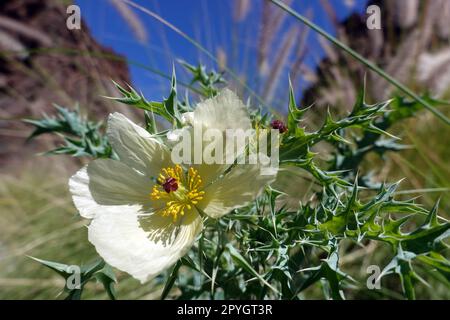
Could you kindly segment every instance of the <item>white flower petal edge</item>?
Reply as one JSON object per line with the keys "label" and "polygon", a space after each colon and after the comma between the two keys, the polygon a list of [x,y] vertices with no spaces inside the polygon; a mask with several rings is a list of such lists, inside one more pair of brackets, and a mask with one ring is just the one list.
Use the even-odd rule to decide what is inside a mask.
{"label": "white flower petal edge", "polygon": [[162,167],[170,161],[170,150],[154,138],[143,128],[135,124],[121,113],[114,113],[109,116],[108,122],[107,135],[114,151],[118,154],[120,161],[137,170],[145,174],[155,174],[159,173]]}
{"label": "white flower petal edge", "polygon": [[222,178],[218,180],[205,189],[205,198],[201,203],[200,209],[204,211],[209,216],[213,218],[219,218],[228,213],[232,210],[246,205],[257,198],[264,190],[264,187],[275,180],[276,175],[261,175],[261,165],[236,165],[231,171]]}
{"label": "white flower petal edge", "polygon": [[218,95],[199,103],[193,112],[184,114],[184,120],[193,126],[199,126],[217,129],[223,131],[227,129],[241,129],[245,130],[253,128],[252,127],[247,108],[235,93],[228,89],[223,89]]}
{"label": "white flower petal edge", "polygon": [[[215,129],[223,132],[225,138],[224,143],[226,143],[226,130],[247,130],[252,129],[251,123],[247,108],[236,94],[232,91],[228,89],[222,89],[215,97],[207,99],[197,105],[194,111],[183,114],[183,122],[190,125],[195,128],[208,129]],[[229,164],[214,164],[210,165],[192,165],[198,171],[204,180],[206,185],[213,181],[231,165]],[[168,136],[175,140],[183,132],[180,130],[176,133]],[[193,136],[193,128],[185,128],[182,130],[189,130]],[[207,147],[208,143],[203,143],[203,148]]]}
{"label": "white flower petal edge", "polygon": [[81,216],[89,220],[106,211],[111,211],[120,212],[120,206],[139,203],[144,203],[149,201],[148,194],[149,186],[148,179],[134,170],[118,161],[107,159],[100,159],[92,162],[73,175],[69,181],[69,187],[73,201]]}
{"label": "white flower petal edge", "polygon": [[[106,212],[94,219],[89,227],[89,241],[95,246],[97,251],[108,264],[128,273],[143,283],[150,280],[174,263],[188,252],[203,227],[201,218],[197,214],[191,216],[189,220],[179,226],[168,227],[160,229],[155,228],[153,237],[151,231],[146,232],[141,227],[135,207],[123,207],[121,213]],[[172,219],[166,220],[170,224]],[[160,221],[159,226],[165,223]],[[163,233],[158,234],[159,229]],[[158,223],[151,223],[157,226]],[[161,219],[163,217],[154,217]]]}

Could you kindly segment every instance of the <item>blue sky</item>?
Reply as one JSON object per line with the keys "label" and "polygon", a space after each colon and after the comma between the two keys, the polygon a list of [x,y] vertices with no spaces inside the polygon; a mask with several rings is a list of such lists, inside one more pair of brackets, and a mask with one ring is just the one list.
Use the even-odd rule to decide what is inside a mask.
{"label": "blue sky", "polygon": [[[140,43],[129,26],[108,0],[76,0],[77,4],[81,7],[82,17],[86,22],[97,41],[103,45],[113,48],[117,52],[125,56],[129,60],[133,86],[143,92],[150,99],[161,99],[161,95],[166,95],[168,88],[167,80],[143,68],[142,66],[157,70],[169,75],[174,62],[180,58],[194,64],[200,61],[210,67],[214,67],[214,63],[186,40],[148,15],[133,9],[145,26],[149,40],[145,43]],[[255,61],[259,23],[261,15],[262,0],[251,0],[252,8],[245,20],[237,24],[233,19],[233,0],[135,0],[136,3],[151,10],[173,24],[187,34],[198,41],[207,49],[215,54],[220,46],[228,55],[228,62],[233,70],[242,71],[243,66],[251,65]],[[320,25],[328,31],[333,32],[333,28],[326,14],[318,0],[293,0],[293,7],[301,13],[312,12],[314,22]],[[306,57],[306,63],[312,68],[324,54],[314,34],[310,33],[308,40],[309,53]],[[348,7],[344,5],[344,0],[329,0],[339,19],[345,18],[351,11]],[[353,10],[360,11],[365,10],[366,0],[355,0]],[[289,16],[281,28],[286,31],[291,24],[299,23]],[[183,72],[181,66],[176,66],[179,77],[183,78]]]}

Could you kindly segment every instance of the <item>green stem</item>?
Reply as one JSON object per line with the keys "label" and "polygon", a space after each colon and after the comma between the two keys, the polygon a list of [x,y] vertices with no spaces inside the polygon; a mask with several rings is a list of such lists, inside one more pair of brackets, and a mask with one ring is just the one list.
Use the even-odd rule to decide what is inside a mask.
{"label": "green stem", "polygon": [[448,125],[450,125],[450,120],[442,113],[416,94],[410,89],[388,74],[375,64],[368,60],[352,49],[328,33],[320,27],[279,0],[268,0],[273,3],[321,35],[338,47],[343,50],[366,66],[370,69],[378,74],[400,90],[421,104],[441,120]]}

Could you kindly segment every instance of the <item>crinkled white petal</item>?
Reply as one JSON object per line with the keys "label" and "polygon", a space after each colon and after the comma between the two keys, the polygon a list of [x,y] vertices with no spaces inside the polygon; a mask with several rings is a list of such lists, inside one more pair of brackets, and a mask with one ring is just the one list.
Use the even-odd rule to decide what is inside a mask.
{"label": "crinkled white petal", "polygon": [[129,166],[145,174],[153,176],[157,176],[162,168],[166,166],[170,161],[170,152],[166,147],[153,137],[143,128],[135,124],[121,113],[114,113],[109,116],[107,134],[114,151],[118,154],[120,160]]}
{"label": "crinkled white petal", "polygon": [[119,210],[116,206],[136,204],[144,204],[148,203],[150,199],[148,194],[150,193],[151,183],[148,178],[118,161],[107,159],[100,159],[92,162],[88,165],[78,171],[69,181],[69,188],[72,195],[73,201],[81,216],[90,219],[106,211],[114,211]]}
{"label": "crinkled white petal", "polygon": [[[96,217],[89,226],[89,240],[107,263],[119,269],[128,273],[143,283],[151,279],[169,267],[186,254],[202,229],[202,221],[198,214],[191,212],[189,216],[185,215],[181,225],[176,226],[171,217],[163,217],[157,214],[147,217],[148,221],[144,223],[140,223],[138,207],[132,206],[122,206],[122,212],[107,212]],[[144,224],[146,231],[142,228]]]}
{"label": "crinkled white petal", "polygon": [[224,89],[217,95],[198,104],[193,113],[185,114],[185,120],[193,126],[199,125],[203,127],[212,128],[224,131],[227,129],[239,129],[246,130],[252,128],[250,119],[248,113],[247,108],[235,93],[228,89]]}
{"label": "crinkled white petal", "polygon": [[[205,186],[216,180],[234,161],[234,160],[242,150],[238,151],[234,154],[227,156],[228,149],[226,147],[228,141],[235,143],[230,137],[229,133],[233,138],[234,132],[227,132],[227,130],[241,130],[245,131],[253,128],[246,107],[234,92],[224,89],[217,95],[198,104],[193,112],[188,112],[183,115],[183,122],[192,126],[181,129],[169,133],[168,138],[172,143],[176,143],[182,140],[183,132],[189,131],[191,139],[191,159],[190,164],[199,172]],[[211,151],[212,141],[202,141],[200,151],[195,148],[200,143],[195,144],[193,139],[202,139],[207,129],[214,129],[222,133],[222,141],[214,140],[218,148],[222,149],[223,157],[216,163],[208,164],[204,163],[205,149],[209,146]],[[194,161],[194,153],[201,153],[202,159],[202,165]],[[201,129],[202,136],[196,138],[195,131]]]}
{"label": "crinkled white petal", "polygon": [[199,205],[200,209],[204,211],[209,216],[213,218],[219,218],[234,209],[244,206],[250,202],[255,200],[263,191],[265,186],[269,184],[275,180],[276,175],[261,175],[261,164],[254,165],[250,164],[243,164],[234,166],[231,171],[205,189],[205,197]]}

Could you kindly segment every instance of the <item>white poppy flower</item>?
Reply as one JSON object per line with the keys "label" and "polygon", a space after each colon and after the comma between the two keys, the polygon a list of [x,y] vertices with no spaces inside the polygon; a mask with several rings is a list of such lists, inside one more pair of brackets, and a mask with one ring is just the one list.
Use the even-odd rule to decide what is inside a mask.
{"label": "white poppy flower", "polygon": [[[88,229],[89,240],[107,263],[130,274],[142,282],[149,280],[173,264],[189,250],[203,227],[201,213],[217,218],[254,200],[263,190],[265,185],[273,181],[275,177],[270,175],[260,175],[260,165],[243,164],[233,166],[229,172],[223,173],[231,166],[218,164],[209,165],[199,164],[188,166],[174,164],[171,160],[170,150],[146,131],[118,112],[109,116],[107,133],[110,142],[120,160],[100,159],[94,161],[76,173],[70,180],[69,184],[75,206],[84,218],[92,219]],[[199,104],[193,113],[186,116],[189,122],[211,128],[226,129],[251,129],[251,123],[244,105],[230,90],[224,90],[218,95]]]}

